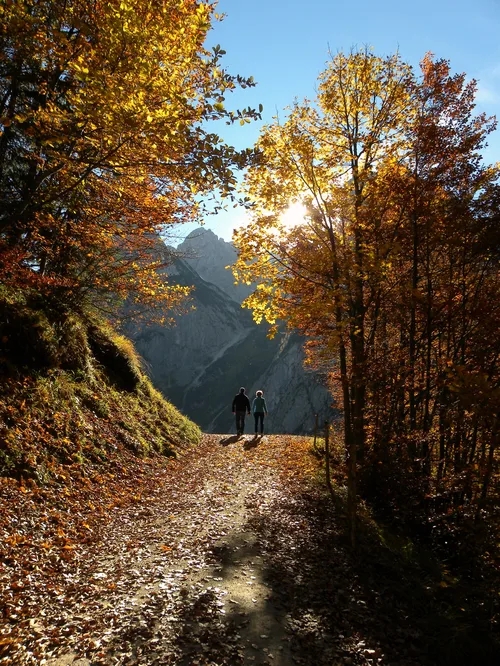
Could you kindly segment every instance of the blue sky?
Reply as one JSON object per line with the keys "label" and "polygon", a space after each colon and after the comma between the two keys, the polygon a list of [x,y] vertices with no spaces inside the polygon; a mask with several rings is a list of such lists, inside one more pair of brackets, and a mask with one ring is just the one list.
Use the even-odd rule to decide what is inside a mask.
{"label": "blue sky", "polygon": [[[292,0],[219,0],[218,12],[226,14],[224,21],[215,25],[208,38],[207,46],[218,44],[225,50],[224,64],[231,73],[254,77],[258,84],[255,88],[237,92],[228,98],[226,107],[264,106],[262,123],[219,129],[227,140],[239,148],[253,145],[263,124],[269,123],[277,111],[281,112],[296,98],[314,98],[317,78],[329,58],[328,52],[349,51],[352,47],[370,45],[376,54],[383,56],[399,50],[402,59],[417,67],[424,54],[430,50],[436,57],[449,59],[453,72],[463,72],[478,81],[477,111],[500,117],[500,0],[421,0],[407,3],[402,0],[308,0],[304,1]],[[231,209],[226,213],[208,217],[204,225],[226,240],[231,240],[232,229],[241,225],[245,217],[245,211]],[[490,136],[485,158],[489,162],[500,161],[500,129]]]}

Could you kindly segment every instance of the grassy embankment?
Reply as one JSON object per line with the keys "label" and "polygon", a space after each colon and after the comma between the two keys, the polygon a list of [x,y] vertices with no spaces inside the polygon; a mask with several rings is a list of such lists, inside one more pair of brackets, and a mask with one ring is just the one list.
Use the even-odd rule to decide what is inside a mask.
{"label": "grassy embankment", "polygon": [[156,391],[141,370],[140,362],[131,344],[95,316],[84,319],[50,308],[35,295],[14,293],[0,287],[0,555],[6,563],[17,559],[38,564],[55,549],[60,554],[69,554],[74,544],[90,538],[98,524],[105,525],[107,513],[115,506],[134,501],[151,480],[154,469],[168,467],[168,457],[177,456],[185,447],[198,443],[201,437],[200,429],[180,413]]}
{"label": "grassy embankment", "polygon": [[130,451],[141,458],[153,454],[174,455],[181,445],[198,442],[200,436],[199,428],[183,416],[156,391],[141,370],[139,360],[131,343],[100,320],[87,321],[42,308],[25,296],[4,294],[0,295],[0,373],[2,380],[0,391],[0,475],[43,484],[96,463],[106,464],[122,450]]}

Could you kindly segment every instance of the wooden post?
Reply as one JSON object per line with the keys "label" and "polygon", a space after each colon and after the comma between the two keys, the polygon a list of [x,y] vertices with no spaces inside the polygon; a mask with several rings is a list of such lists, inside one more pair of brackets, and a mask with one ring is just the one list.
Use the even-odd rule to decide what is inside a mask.
{"label": "wooden post", "polygon": [[334,499],[333,489],[331,484],[330,461],[329,435],[329,422],[325,420],[324,425],[325,453],[325,468],[326,480],[327,486],[332,497]]}
{"label": "wooden post", "polygon": [[313,447],[316,452],[319,452],[316,443],[317,438],[318,422],[318,414],[315,414],[315,419],[314,434]]}

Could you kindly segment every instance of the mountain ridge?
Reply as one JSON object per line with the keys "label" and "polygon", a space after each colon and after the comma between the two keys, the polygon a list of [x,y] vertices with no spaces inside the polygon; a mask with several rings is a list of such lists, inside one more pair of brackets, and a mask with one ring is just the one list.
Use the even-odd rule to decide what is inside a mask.
{"label": "mountain ridge", "polygon": [[240,303],[251,293],[252,287],[248,285],[236,284],[231,272],[227,267],[236,261],[237,253],[232,243],[225,241],[208,228],[202,227],[189,233],[182,243],[178,244],[177,251],[185,262],[193,268],[201,278],[216,285],[232,298]]}
{"label": "mountain ridge", "polygon": [[232,432],[234,428],[230,402],[240,386],[245,386],[250,398],[259,389],[265,392],[270,412],[267,426],[272,432],[296,434],[312,432],[316,414],[321,414],[322,420],[336,418],[331,397],[318,375],[303,368],[304,353],[301,338],[293,332],[280,333],[271,341],[267,336],[267,325],[254,323],[250,312],[240,306],[242,298],[251,291],[251,286],[239,291],[225,267],[225,261],[236,259],[236,252],[231,244],[218,237],[208,229],[191,233],[178,248],[179,257],[169,269],[170,279],[178,284],[194,286],[192,299],[195,309],[178,318],[175,326],[169,328],[155,324],[134,326],[127,331],[138,351],[147,363],[153,383],[178,408],[207,432]]}

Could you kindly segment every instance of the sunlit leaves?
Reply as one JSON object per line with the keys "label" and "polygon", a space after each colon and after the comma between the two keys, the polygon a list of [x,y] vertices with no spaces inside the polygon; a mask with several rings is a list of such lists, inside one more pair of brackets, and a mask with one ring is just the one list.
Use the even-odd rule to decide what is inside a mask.
{"label": "sunlit leaves", "polygon": [[[19,247],[24,257],[11,273],[14,284],[24,270],[24,280],[48,288],[54,278],[61,288],[60,299],[68,287],[82,297],[95,286],[100,291],[128,290],[118,271],[113,281],[110,277],[120,264],[122,250],[137,254],[146,276],[147,254],[154,246],[153,235],[173,223],[200,220],[204,213],[201,195],[220,190],[224,196],[233,196],[236,180],[233,171],[247,163],[252,151],[236,151],[207,129],[210,119],[243,120],[259,116],[255,110],[232,111],[225,108],[225,94],[236,87],[254,85],[252,80],[228,74],[220,65],[224,51],[218,46],[209,52],[203,45],[213,17],[214,6],[189,0],[146,0],[137,4],[117,0],[89,5],[78,0],[62,4],[48,0],[40,2],[10,3],[3,8],[4,31],[0,39],[0,193],[3,205],[0,215],[0,244],[6,258],[12,246]],[[155,263],[150,261],[151,288],[159,300],[169,300],[159,286]],[[106,275],[99,276],[98,269],[106,264]]]}
{"label": "sunlit leaves", "polygon": [[[343,406],[346,443],[356,441],[357,453],[383,457],[379,449],[392,450],[396,462],[406,456],[430,483],[443,484],[446,473],[450,484],[462,484],[469,500],[483,505],[492,479],[497,448],[496,420],[499,378],[498,323],[498,235],[495,224],[499,198],[499,169],[483,165],[480,152],[497,121],[474,113],[475,82],[451,73],[449,62],[424,56],[419,76],[397,55],[381,58],[366,49],[333,56],[320,78],[317,101],[296,102],[283,118],[264,128],[258,143],[259,161],[250,170],[245,184],[254,206],[250,225],[234,234],[239,256],[233,271],[238,280],[256,282],[259,286],[246,302],[258,320],[283,320],[307,336],[308,362],[328,373],[335,398]],[[306,208],[303,223],[290,230],[279,219],[293,202],[301,202]],[[483,486],[467,481],[468,460],[477,459],[482,446]],[[368,462],[365,472],[370,476],[375,470]],[[402,493],[395,480],[393,492]],[[348,446],[351,461],[356,452]]]}

